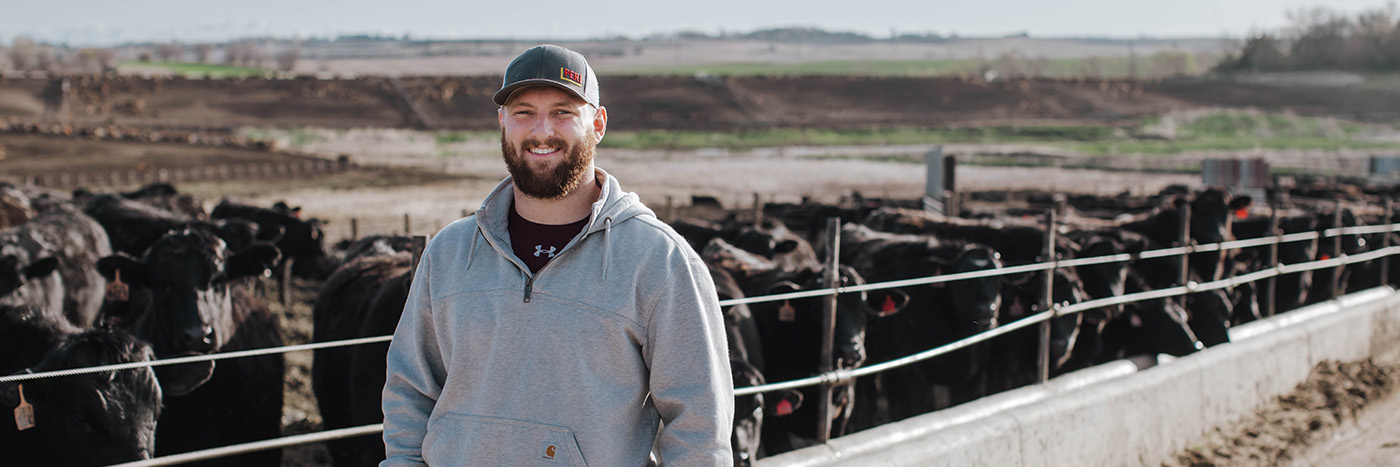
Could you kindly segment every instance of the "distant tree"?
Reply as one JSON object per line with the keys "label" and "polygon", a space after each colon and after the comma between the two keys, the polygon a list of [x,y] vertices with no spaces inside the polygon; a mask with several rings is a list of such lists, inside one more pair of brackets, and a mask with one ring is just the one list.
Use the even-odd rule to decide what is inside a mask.
{"label": "distant tree", "polygon": [[1369,69],[1383,69],[1398,64],[1393,58],[1400,58],[1400,52],[1394,48],[1400,40],[1397,36],[1397,15],[1395,4],[1392,3],[1383,8],[1359,13],[1355,22],[1352,36],[1348,39],[1347,54],[1356,65]]}
{"label": "distant tree", "polygon": [[94,73],[102,71],[102,66],[99,61],[97,50],[90,48],[83,48],[78,51],[74,58],[75,65],[78,71],[85,73]]}
{"label": "distant tree", "polygon": [[1289,65],[1289,57],[1284,54],[1284,46],[1281,40],[1269,33],[1262,33],[1247,40],[1241,51],[1238,59],[1222,61],[1218,68],[1222,71],[1247,71],[1254,72],[1286,69]]}
{"label": "distant tree", "polygon": [[999,56],[993,65],[992,69],[998,75],[1007,79],[1026,76],[1028,69],[1026,61],[1018,52],[1010,51]]}
{"label": "distant tree", "polygon": [[1162,77],[1175,77],[1193,75],[1197,74],[1199,70],[1194,54],[1185,51],[1169,50],[1163,50],[1153,54],[1150,59],[1153,70],[1153,76]]}
{"label": "distant tree", "polygon": [[16,36],[13,41],[9,53],[10,62],[14,69],[22,71],[32,69],[36,63],[39,50],[38,45],[31,39],[26,36]]}
{"label": "distant tree", "polygon": [[202,43],[195,46],[195,54],[197,62],[203,64],[208,63],[211,53],[213,49],[213,45],[206,43]]}
{"label": "distant tree", "polygon": [[1320,7],[1318,8],[1297,10],[1287,14],[1291,29],[1295,35],[1289,54],[1293,65],[1298,68],[1314,69],[1323,68],[1331,69],[1342,68],[1346,65],[1345,52],[1348,36],[1352,27],[1350,20],[1330,9]]}
{"label": "distant tree", "polygon": [[107,48],[103,48],[99,49],[95,49],[94,51],[102,72],[116,72],[116,60],[117,54],[113,49]]}
{"label": "distant tree", "polygon": [[61,67],[59,62],[53,54],[52,50],[42,46],[37,52],[34,64],[34,69],[52,73],[59,72]]}
{"label": "distant tree", "polygon": [[1081,63],[1083,75],[1088,78],[1098,79],[1103,77],[1104,73],[1104,66],[1102,58],[1096,55],[1092,55],[1092,56],[1085,58]]}
{"label": "distant tree", "polygon": [[293,47],[278,53],[275,59],[279,70],[287,72],[293,71],[300,57],[300,51],[299,47]]}
{"label": "distant tree", "polygon": [[165,44],[161,44],[156,47],[156,56],[163,62],[169,62],[182,61],[183,55],[183,46],[177,42],[173,42]]}

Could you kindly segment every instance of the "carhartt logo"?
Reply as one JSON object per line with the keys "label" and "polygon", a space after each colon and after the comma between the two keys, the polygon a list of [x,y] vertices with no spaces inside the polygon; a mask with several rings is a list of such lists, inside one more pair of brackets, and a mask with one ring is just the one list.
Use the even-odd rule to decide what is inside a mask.
{"label": "carhartt logo", "polygon": [[548,258],[553,258],[556,254],[556,248],[552,245],[548,250],[544,250],[543,245],[536,245],[536,251],[534,254],[535,257],[540,257],[542,254],[547,255]]}
{"label": "carhartt logo", "polygon": [[543,459],[551,460],[555,458],[556,450],[556,445],[548,445],[545,449]]}

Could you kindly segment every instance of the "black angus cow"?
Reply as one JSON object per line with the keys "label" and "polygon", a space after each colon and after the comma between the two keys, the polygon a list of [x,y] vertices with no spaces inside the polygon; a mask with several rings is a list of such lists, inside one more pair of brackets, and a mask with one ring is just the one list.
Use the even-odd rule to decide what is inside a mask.
{"label": "black angus cow", "polygon": [[[412,253],[392,249],[397,237],[380,237],[361,244],[380,245],[374,248],[356,247],[357,253],[338,268],[322,285],[313,308],[313,342],[323,342],[392,334],[404,309],[412,276]],[[388,343],[315,350],[313,359],[312,384],[326,430],[382,423],[381,394],[387,371],[385,359]],[[336,466],[375,465],[385,458],[383,443],[378,434],[330,441],[330,452]]]}
{"label": "black angus cow", "polygon": [[[1163,248],[1180,245],[1181,227],[1181,209],[1190,206],[1189,227],[1189,239],[1196,244],[1210,244],[1233,240],[1231,225],[1237,213],[1248,208],[1253,200],[1248,196],[1232,197],[1231,193],[1219,188],[1208,188],[1194,194],[1189,200],[1180,197],[1152,212],[1127,219],[1120,224],[1121,228],[1143,235],[1155,246]],[[1189,267],[1196,280],[1211,281],[1222,278],[1233,253],[1227,250],[1192,253],[1189,262]]]}
{"label": "black angus cow", "polygon": [[65,203],[56,201],[48,204],[31,219],[14,227],[0,231],[0,305],[28,305],[38,310],[60,314],[79,327],[91,327],[102,303],[105,281],[94,268],[98,259],[112,254],[107,234],[97,222]]}
{"label": "black angus cow", "polygon": [[[992,394],[1038,382],[1037,374],[1040,344],[1040,325],[1020,329],[993,339],[984,346],[987,354],[986,373],[986,394]],[[1083,313],[1073,313],[1051,318],[1048,363],[1048,371],[1052,374],[1060,373],[1072,356],[1083,320]],[[1052,296],[1055,306],[1067,306],[1076,304],[1087,299],[1079,278],[1072,269],[1060,268],[1053,272]],[[1003,305],[1002,314],[1003,325],[1040,313],[1039,303],[1019,309],[1015,306]],[[1045,271],[1034,275],[1032,282],[1040,282],[1039,286],[1031,288],[1036,295],[1043,293]]]}
{"label": "black angus cow", "polygon": [[121,196],[173,212],[179,213],[195,219],[205,220],[208,216],[204,209],[203,200],[190,194],[179,192],[173,185],[163,182],[157,182],[143,186],[135,191],[119,193]]}
{"label": "black angus cow", "polygon": [[[156,425],[161,409],[161,393],[153,371],[147,368],[17,382],[0,383],[0,408],[6,415],[0,423],[0,452],[6,465],[37,466],[74,466],[107,465],[150,458],[154,450]],[[127,333],[106,328],[80,329],[67,322],[28,307],[0,307],[0,376],[28,372],[42,372],[153,360],[153,354],[148,345]],[[19,406],[21,399],[32,407],[34,426],[21,430],[9,415]]]}
{"label": "black angus cow", "polygon": [[[1313,283],[1305,304],[1311,304],[1338,297],[1347,293],[1351,275],[1358,273],[1364,276],[1368,274],[1365,263],[1354,263],[1350,265],[1332,267],[1315,270]],[[1350,234],[1340,236],[1340,242],[1334,237],[1324,237],[1319,240],[1316,259],[1322,260],[1334,258],[1344,255],[1355,255],[1369,250],[1364,235]],[[1335,228],[1356,227],[1359,221],[1351,209],[1342,206],[1340,217],[1334,209],[1317,213],[1318,221],[1317,228],[1319,232]],[[1332,287],[1334,274],[1339,276],[1336,291]],[[1339,242],[1341,250],[1336,250]],[[1339,216],[1341,223],[1337,223]]]}
{"label": "black angus cow", "polygon": [[242,251],[253,244],[277,241],[282,231],[275,227],[264,228],[250,221],[238,220],[226,220],[206,221],[113,193],[75,194],[75,202],[82,206],[82,211],[97,221],[108,234],[112,250],[134,256],[140,255],[155,242],[170,232],[190,228],[202,229],[216,234],[226,242],[229,249],[235,252]]}
{"label": "black angus cow", "polygon": [[[748,304],[761,344],[764,376],[770,381],[786,381],[813,376],[819,372],[821,361],[822,336],[821,323],[822,298],[802,298]],[[719,267],[731,274],[745,295],[754,297],[841,286],[863,285],[864,280],[854,269],[842,266],[839,272],[840,284],[828,285],[825,281],[825,268],[783,269],[771,261],[733,246],[721,239],[713,239],[700,254],[713,267]],[[853,369],[863,364],[866,358],[866,328],[868,317],[898,313],[907,300],[907,295],[885,290],[839,295],[837,302],[832,367],[838,369]],[[786,416],[765,420],[762,429],[762,446],[765,453],[771,455],[791,450],[816,439],[818,388],[808,387],[799,390],[805,403]],[[843,436],[854,409],[856,391],[852,383],[836,387],[833,392],[830,437]]]}
{"label": "black angus cow", "polygon": [[[942,241],[982,244],[998,252],[1007,265],[1027,264],[1041,261],[1044,254],[1045,238],[1044,227],[1031,221],[1009,221],[1005,219],[978,219],[974,220],[943,216],[919,210],[895,208],[880,208],[871,212],[862,220],[862,224],[876,231],[903,234],[915,234],[930,235]],[[1056,253],[1062,256],[1072,253],[1077,247],[1065,236],[1056,236]]]}
{"label": "black angus cow", "polygon": [[[749,466],[762,455],[761,437],[765,418],[788,416],[801,406],[802,393],[794,390],[786,390],[768,394],[736,395],[731,443],[735,467]],[[747,304],[722,306],[728,343],[728,350],[733,382],[735,389],[767,384],[762,369],[766,364],[763,359],[761,342],[757,324]],[[730,274],[718,265],[707,264],[720,301],[724,301],[745,298],[742,290]],[[765,402],[771,400],[771,405]]]}
{"label": "black angus cow", "polygon": [[210,216],[215,219],[244,219],[257,223],[262,229],[279,230],[283,234],[275,243],[284,256],[284,262],[291,262],[292,273],[300,277],[319,280],[328,277],[338,265],[327,253],[323,242],[324,234],[321,228],[322,221],[318,219],[303,220],[285,209],[275,209],[244,205],[224,198],[211,212]]}
{"label": "black angus cow", "polygon": [[[1269,232],[1270,218],[1259,216],[1236,220],[1232,226],[1233,235],[1238,239],[1260,238],[1277,234],[1291,234],[1317,231],[1318,220],[1315,215],[1298,212],[1280,213],[1278,222],[1279,232]],[[1273,296],[1256,296],[1262,310],[1268,310],[1267,304],[1271,302],[1276,313],[1286,311],[1302,305],[1306,300],[1314,279],[1313,271],[1302,271],[1282,275],[1275,278]],[[1282,264],[1298,264],[1311,261],[1317,257],[1318,239],[1311,239],[1277,244],[1277,261]],[[1238,274],[1258,271],[1268,267],[1268,245],[1243,249],[1235,259]],[[1241,318],[1235,321],[1244,321],[1252,317],[1238,313],[1234,315]],[[1262,292],[1262,288],[1256,284],[1253,288],[1256,292]]]}
{"label": "black angus cow", "polygon": [[[903,311],[896,315],[870,320],[867,339],[871,362],[877,363],[931,349],[996,327],[1002,303],[1002,277],[983,278],[896,289],[910,297]],[[874,231],[862,225],[849,224],[842,227],[841,260],[874,283],[1002,268],[998,253],[987,246],[972,244],[943,244],[931,236],[892,234]],[[945,405],[934,400],[931,383],[950,387],[952,401],[962,402],[982,396],[985,353],[981,345],[870,377],[859,378],[860,412],[857,428],[865,428],[883,422],[885,418],[898,420]],[[878,413],[873,410],[881,398],[888,398],[889,414]]]}
{"label": "black angus cow", "polygon": [[[166,358],[282,346],[278,318],[269,312],[265,304],[250,293],[245,278],[265,273],[279,256],[275,247],[259,244],[233,255],[220,238],[204,229],[185,229],[160,238],[138,259],[120,253],[98,261],[98,270],[113,284],[119,281],[128,287],[127,299],[105,301],[99,320],[126,330],[151,343],[157,357]],[[284,363],[281,353],[264,356],[160,367],[157,371],[166,399],[157,434],[157,454],[165,455],[271,438],[280,436]],[[209,465],[278,465],[281,455],[279,449],[210,461]]]}
{"label": "black angus cow", "polygon": [[683,218],[670,223],[698,252],[713,239],[719,238],[736,247],[773,261],[781,268],[792,270],[817,266],[817,255],[811,244],[804,237],[788,228],[782,221],[772,218],[765,218],[756,223],[741,222],[731,216],[720,223],[694,218]]}
{"label": "black angus cow", "polygon": [[[1093,363],[1101,363],[1136,355],[1168,354],[1179,357],[1202,350],[1205,346],[1197,337],[1188,323],[1188,313],[1176,299],[1159,298],[1130,303],[1125,306],[1123,313],[1107,322],[1102,333],[1102,345],[1096,355],[1090,357]],[[1125,292],[1129,294],[1151,291],[1134,267],[1126,282]]]}

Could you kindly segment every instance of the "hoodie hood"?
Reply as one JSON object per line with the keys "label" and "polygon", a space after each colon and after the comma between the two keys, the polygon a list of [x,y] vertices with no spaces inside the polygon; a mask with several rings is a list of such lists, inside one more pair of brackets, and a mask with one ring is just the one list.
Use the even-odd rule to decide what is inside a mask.
{"label": "hoodie hood", "polygon": [[[585,229],[561,250],[562,254],[587,237],[600,232],[604,235],[604,248],[609,249],[608,234],[612,227],[636,217],[645,215],[655,217],[655,213],[640,202],[639,197],[634,193],[624,191],[616,179],[600,168],[595,168],[595,177],[602,182],[600,198],[592,204],[590,215]],[[474,256],[477,240],[483,237],[503,255],[513,258],[507,225],[514,194],[512,177],[507,177],[486,197],[476,215],[479,233],[473,240],[469,257]],[[524,264],[515,259],[521,268],[528,271]],[[603,276],[606,277],[607,263],[603,266]]]}

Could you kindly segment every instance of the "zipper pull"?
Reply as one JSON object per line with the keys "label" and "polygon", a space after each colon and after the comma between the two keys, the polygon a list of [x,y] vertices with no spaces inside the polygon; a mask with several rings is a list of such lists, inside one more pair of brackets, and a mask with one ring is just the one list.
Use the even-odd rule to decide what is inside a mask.
{"label": "zipper pull", "polygon": [[533,286],[534,276],[527,279],[524,290],[524,295],[523,299],[524,303],[529,303],[531,299],[532,288]]}

